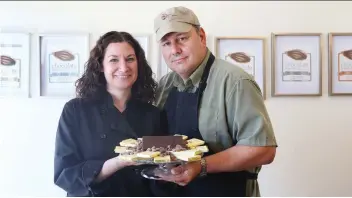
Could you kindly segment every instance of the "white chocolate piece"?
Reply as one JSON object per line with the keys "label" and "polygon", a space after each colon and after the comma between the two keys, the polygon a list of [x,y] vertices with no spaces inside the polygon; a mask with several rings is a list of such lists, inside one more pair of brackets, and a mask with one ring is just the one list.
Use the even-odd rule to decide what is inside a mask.
{"label": "white chocolate piece", "polygon": [[135,155],[119,155],[118,158],[125,161],[134,161],[138,159],[139,158]]}
{"label": "white chocolate piece", "polygon": [[205,145],[201,146],[197,146],[195,149],[202,152],[203,153],[209,152],[209,150],[207,146]]}
{"label": "white chocolate piece", "polygon": [[137,140],[133,139],[129,138],[131,139],[127,139],[120,142],[120,146],[127,147],[136,147],[138,143]]}
{"label": "white chocolate piece", "polygon": [[187,140],[188,138],[188,136],[184,135],[176,134],[173,136],[182,136],[183,141],[184,140]]}
{"label": "white chocolate piece", "polygon": [[155,157],[154,160],[155,163],[164,163],[171,162],[171,159],[169,155],[165,156],[162,157],[160,156]]}
{"label": "white chocolate piece", "polygon": [[116,146],[114,150],[115,153],[121,153],[119,154],[124,153],[131,151],[128,147]]}
{"label": "white chocolate piece", "polygon": [[187,146],[190,147],[190,148],[204,145],[205,142],[203,140],[195,139],[197,138],[194,138],[187,140]]}
{"label": "white chocolate piece", "polygon": [[184,161],[190,162],[194,161],[198,161],[201,160],[201,155],[188,156],[186,155],[177,155],[176,158],[177,158]]}
{"label": "white chocolate piece", "polygon": [[199,150],[193,149],[189,149],[191,150],[176,151],[171,153],[175,155],[175,156],[177,155],[186,156],[190,156],[190,157],[201,154],[203,153]]}
{"label": "white chocolate piece", "polygon": [[160,153],[160,152],[145,151],[143,152],[137,153],[137,157],[146,158],[153,158],[161,154]]}

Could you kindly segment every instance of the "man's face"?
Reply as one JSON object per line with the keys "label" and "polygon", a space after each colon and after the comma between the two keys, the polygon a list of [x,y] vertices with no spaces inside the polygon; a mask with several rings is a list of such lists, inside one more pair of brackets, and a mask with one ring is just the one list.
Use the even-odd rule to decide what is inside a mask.
{"label": "man's face", "polygon": [[203,60],[206,50],[206,39],[204,30],[201,28],[198,34],[195,28],[192,28],[191,31],[182,33],[170,33],[166,35],[161,39],[160,44],[161,50],[165,61],[170,69],[178,73],[181,77],[185,79],[189,77],[192,73],[200,64]]}

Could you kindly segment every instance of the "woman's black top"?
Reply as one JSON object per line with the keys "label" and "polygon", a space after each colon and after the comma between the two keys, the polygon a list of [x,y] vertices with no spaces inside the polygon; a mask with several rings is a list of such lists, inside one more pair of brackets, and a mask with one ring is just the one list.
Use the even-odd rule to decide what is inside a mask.
{"label": "woman's black top", "polygon": [[160,135],[164,134],[159,110],[151,104],[144,103],[137,100],[130,100],[127,105],[126,109],[122,113],[114,106],[112,98],[110,94],[106,94],[101,100],[91,101],[79,98],[72,99],[65,104],[59,122],[56,136],[54,166],[54,180],[55,184],[66,191],[68,196],[153,196],[150,188],[154,188],[155,181],[149,180],[142,177],[136,169],[141,167],[135,166],[129,166],[118,171],[110,177],[100,183],[94,183],[93,180],[99,173],[105,161],[116,156],[114,149],[122,140],[130,138],[136,139],[143,136]]}

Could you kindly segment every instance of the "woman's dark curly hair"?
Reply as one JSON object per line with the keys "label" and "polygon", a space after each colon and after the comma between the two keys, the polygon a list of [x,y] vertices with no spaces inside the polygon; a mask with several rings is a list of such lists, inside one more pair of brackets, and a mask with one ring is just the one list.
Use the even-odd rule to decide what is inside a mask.
{"label": "woman's dark curly hair", "polygon": [[76,81],[76,92],[78,97],[89,99],[99,99],[106,91],[106,86],[107,82],[102,71],[103,67],[103,60],[105,53],[106,49],[110,43],[117,43],[126,42],[130,44],[133,48],[135,52],[137,58],[138,70],[138,74],[136,82],[132,85],[132,98],[145,102],[149,103],[153,103],[155,98],[156,82],[152,77],[153,73],[151,68],[146,60],[145,53],[143,49],[135,38],[131,34],[124,32],[110,31],[100,37],[96,44],[96,46],[91,50],[89,59],[85,66],[85,70],[81,78]]}

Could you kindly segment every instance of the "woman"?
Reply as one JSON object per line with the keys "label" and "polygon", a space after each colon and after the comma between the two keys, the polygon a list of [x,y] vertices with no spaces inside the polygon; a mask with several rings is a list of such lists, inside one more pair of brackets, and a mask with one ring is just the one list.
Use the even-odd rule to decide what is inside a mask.
{"label": "woman", "polygon": [[129,33],[112,31],[105,34],[98,40],[96,45],[92,50],[83,75],[76,83],[78,97],[67,102],[64,107],[59,121],[56,139],[55,151],[54,180],[56,184],[67,192],[67,196],[152,196],[150,189],[150,180],[145,179],[136,171],[133,163],[119,160],[114,152],[114,148],[124,139],[153,135],[161,135],[160,116],[158,109],[152,105],[155,93],[156,83],[152,77],[152,71],[146,60],[144,52],[138,42]]}

